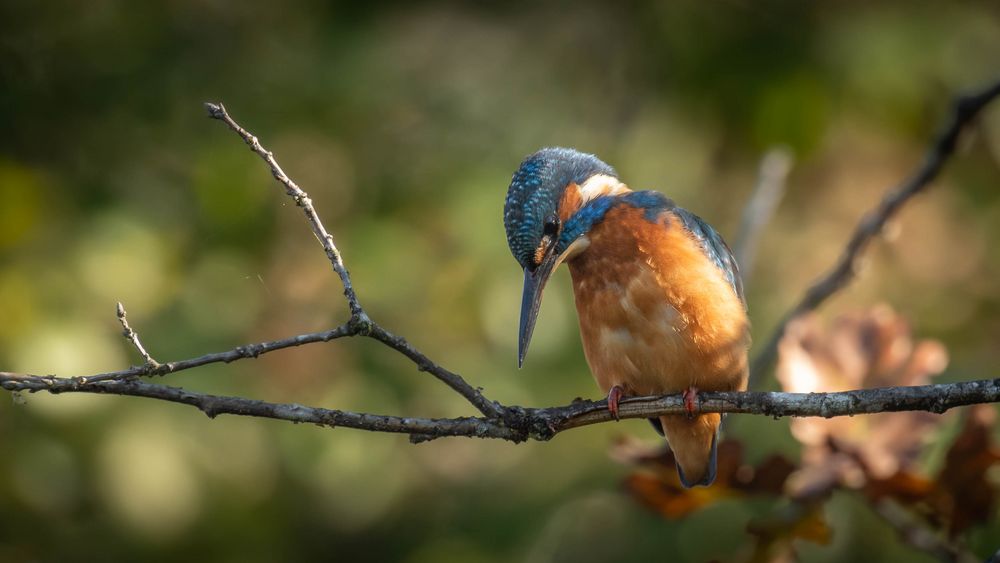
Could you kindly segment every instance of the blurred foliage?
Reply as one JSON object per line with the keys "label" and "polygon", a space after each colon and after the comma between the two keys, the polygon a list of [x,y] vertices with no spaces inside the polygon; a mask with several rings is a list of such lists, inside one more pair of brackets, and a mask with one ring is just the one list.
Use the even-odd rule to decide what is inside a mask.
{"label": "blurred foliage", "polygon": [[[113,369],[140,361],[120,337],[113,307],[120,299],[154,357],[164,361],[329,327],[347,317],[336,280],[301,216],[238,139],[205,117],[201,102],[217,99],[261,138],[310,195],[344,253],[364,303],[379,320],[504,404],[550,405],[596,394],[580,349],[566,273],[552,282],[525,370],[514,369],[519,273],[505,246],[500,213],[507,180],[522,156],[544,145],[571,145],[603,156],[635,187],[660,189],[730,234],[753,182],[758,158],[774,143],[790,145],[797,158],[783,205],[764,236],[749,296],[757,340],[762,342],[780,313],[833,260],[861,212],[914,167],[954,92],[996,78],[1000,43],[1000,6],[983,2],[691,2],[406,3],[173,1],[140,3],[100,0],[93,2],[3,2],[0,12],[0,369],[71,375]],[[574,431],[544,445],[445,440],[414,447],[399,437],[227,418],[210,421],[190,408],[126,398],[30,395],[0,406],[0,561],[163,560],[274,561],[313,557],[408,561],[555,561],[731,559],[748,545],[747,521],[771,513],[771,503],[752,498],[728,500],[670,522],[642,509],[618,489],[625,470],[607,460],[607,446],[622,432],[655,442],[646,424],[632,422]],[[886,300],[950,351],[950,367],[937,381],[989,377],[1000,362],[1000,191],[1000,110],[992,107],[933,189],[902,212],[889,243],[872,250],[864,277],[827,306],[830,312]],[[285,351],[254,360],[171,376],[171,383],[207,391],[378,412],[438,416],[469,413],[459,397],[375,343],[351,340]],[[824,508],[831,544],[801,548],[809,561],[929,557],[903,547],[863,502],[837,496]],[[799,448],[786,421],[731,416],[727,431],[753,466],[776,454],[797,460]],[[984,555],[1000,542],[994,522],[968,531],[969,547]]]}

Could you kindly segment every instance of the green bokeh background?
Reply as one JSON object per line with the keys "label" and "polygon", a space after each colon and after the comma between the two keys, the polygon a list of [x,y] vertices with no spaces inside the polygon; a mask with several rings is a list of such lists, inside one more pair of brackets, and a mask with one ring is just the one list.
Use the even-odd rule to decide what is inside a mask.
{"label": "green bokeh background", "polygon": [[[732,237],[764,151],[785,144],[797,155],[786,198],[763,238],[748,295],[758,344],[806,285],[834,260],[860,214],[915,167],[954,94],[1000,76],[1000,4],[985,2],[731,2],[288,3],[216,1],[104,2],[5,2],[0,5],[0,370],[76,375],[118,369],[140,361],[123,340],[113,310],[120,299],[154,358],[167,361],[335,326],[347,317],[337,280],[300,213],[236,136],[206,118],[201,102],[220,101],[260,138],[311,197],[342,251],[364,304],[375,318],[503,404],[552,405],[598,395],[582,356],[567,273],[558,273],[549,289],[526,368],[514,366],[521,276],[505,245],[500,211],[507,183],[520,158],[544,145],[569,145],[601,155],[634,187],[660,189]],[[228,417],[211,420],[189,407],[132,398],[30,395],[23,404],[0,395],[0,561],[272,561],[305,559],[424,562],[730,560],[747,553],[746,521],[771,509],[770,501],[726,501],[676,523],[659,519],[622,494],[619,482],[628,471],[606,455],[613,438],[624,433],[655,439],[645,423],[631,421],[572,431],[546,444],[450,439],[412,447],[404,437]],[[863,277],[825,307],[828,314],[886,301],[913,321],[916,335],[943,340],[953,359],[942,381],[991,377],[1000,360],[1000,107],[992,107],[933,189],[907,207],[893,226],[893,241],[871,249]],[[444,386],[372,341],[342,340],[170,376],[169,383],[206,391],[335,408],[421,416],[470,415],[470,407]],[[831,546],[799,545],[808,561],[931,560],[905,546],[856,496],[838,494],[826,508],[835,536]],[[752,462],[772,453],[798,454],[785,421],[744,416],[729,418],[728,435],[744,439]],[[984,556],[1000,543],[997,518],[966,536],[970,546]]]}

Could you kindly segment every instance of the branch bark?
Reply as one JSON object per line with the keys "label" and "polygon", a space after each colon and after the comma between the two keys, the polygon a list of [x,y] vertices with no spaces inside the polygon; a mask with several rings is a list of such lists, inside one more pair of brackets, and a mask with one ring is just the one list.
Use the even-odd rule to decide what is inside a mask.
{"label": "branch bark", "polygon": [[[10,392],[91,393],[141,397],[191,405],[212,417],[222,414],[259,417],[373,431],[409,434],[414,443],[452,435],[514,441],[545,440],[570,429],[612,421],[606,401],[578,401],[561,407],[539,408],[507,406],[491,401],[459,375],[437,364],[398,335],[393,334],[371,319],[361,304],[340,253],[319,218],[308,195],[284,173],[271,152],[264,148],[256,137],[233,120],[221,104],[206,104],[209,116],[226,124],[267,164],[274,177],[303,212],[341,282],[351,315],[345,323],[331,330],[242,346],[231,350],[173,362],[157,363],[145,350],[136,333],[126,322],[124,309],[119,304],[118,315],[125,336],[143,357],[145,364],[122,370],[82,376],[61,376],[0,372],[0,387]],[[309,343],[324,342],[348,336],[371,338],[409,358],[419,370],[428,372],[465,398],[482,416],[439,419],[370,414],[201,393],[149,382],[144,377],[161,376],[218,362],[227,363]],[[957,383],[808,394],[753,392],[699,393],[700,412],[739,413],[773,416],[840,416],[910,410],[942,412],[954,407],[978,403],[1000,402],[1000,378]],[[755,367],[755,374],[783,332],[788,320],[817,306],[851,280],[855,258],[895,212],[931,180],[954,149],[959,132],[987,103],[1000,94],[1000,82],[981,92],[958,100],[954,118],[929,153],[924,165],[913,178],[885,197],[879,208],[862,221],[833,271],[816,284],[784,320]],[[686,410],[681,395],[623,399],[618,410],[621,418],[646,418],[667,414],[684,414]]]}
{"label": "branch bark", "polygon": [[[607,402],[580,400],[564,406],[547,408],[505,407],[501,417],[418,418],[361,413],[285,403],[273,403],[247,398],[206,394],[144,381],[135,376],[125,379],[94,379],[0,373],[0,387],[12,392],[47,392],[55,394],[75,392],[145,397],[194,406],[211,418],[223,414],[257,417],[373,431],[410,434],[414,442],[449,436],[489,438],[519,442],[531,439],[545,441],[564,431],[614,420],[607,408]],[[1000,402],[1000,378],[923,386],[893,387],[826,393],[739,392],[703,392],[698,394],[697,411],[701,413],[734,413],[764,415],[776,418],[790,416],[814,416],[829,417],[916,410],[942,413],[955,407],[988,402]],[[686,414],[686,408],[681,394],[623,399],[619,406],[619,418],[648,418],[666,414]]]}

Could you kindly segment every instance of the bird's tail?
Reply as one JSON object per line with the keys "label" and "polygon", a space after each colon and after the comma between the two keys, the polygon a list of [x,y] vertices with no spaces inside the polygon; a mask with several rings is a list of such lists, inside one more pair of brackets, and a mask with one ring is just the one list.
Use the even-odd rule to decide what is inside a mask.
{"label": "bird's tail", "polygon": [[674,454],[681,483],[686,487],[701,485],[712,485],[716,476],[717,450],[717,440],[722,416],[716,412],[697,416],[692,419],[684,415],[670,415],[660,417],[659,421],[662,426],[663,432]]}

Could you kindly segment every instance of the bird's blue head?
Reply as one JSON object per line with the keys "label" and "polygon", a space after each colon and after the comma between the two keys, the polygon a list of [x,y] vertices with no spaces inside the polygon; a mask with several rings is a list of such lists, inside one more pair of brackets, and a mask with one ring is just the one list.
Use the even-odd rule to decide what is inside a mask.
{"label": "bird's blue head", "polygon": [[511,180],[504,207],[504,222],[508,244],[515,258],[524,270],[524,284],[520,325],[518,364],[522,364],[537,316],[545,283],[552,272],[566,256],[572,245],[585,231],[573,220],[588,195],[581,187],[597,176],[617,184],[617,174],[614,169],[593,155],[566,148],[545,148],[525,158]]}

